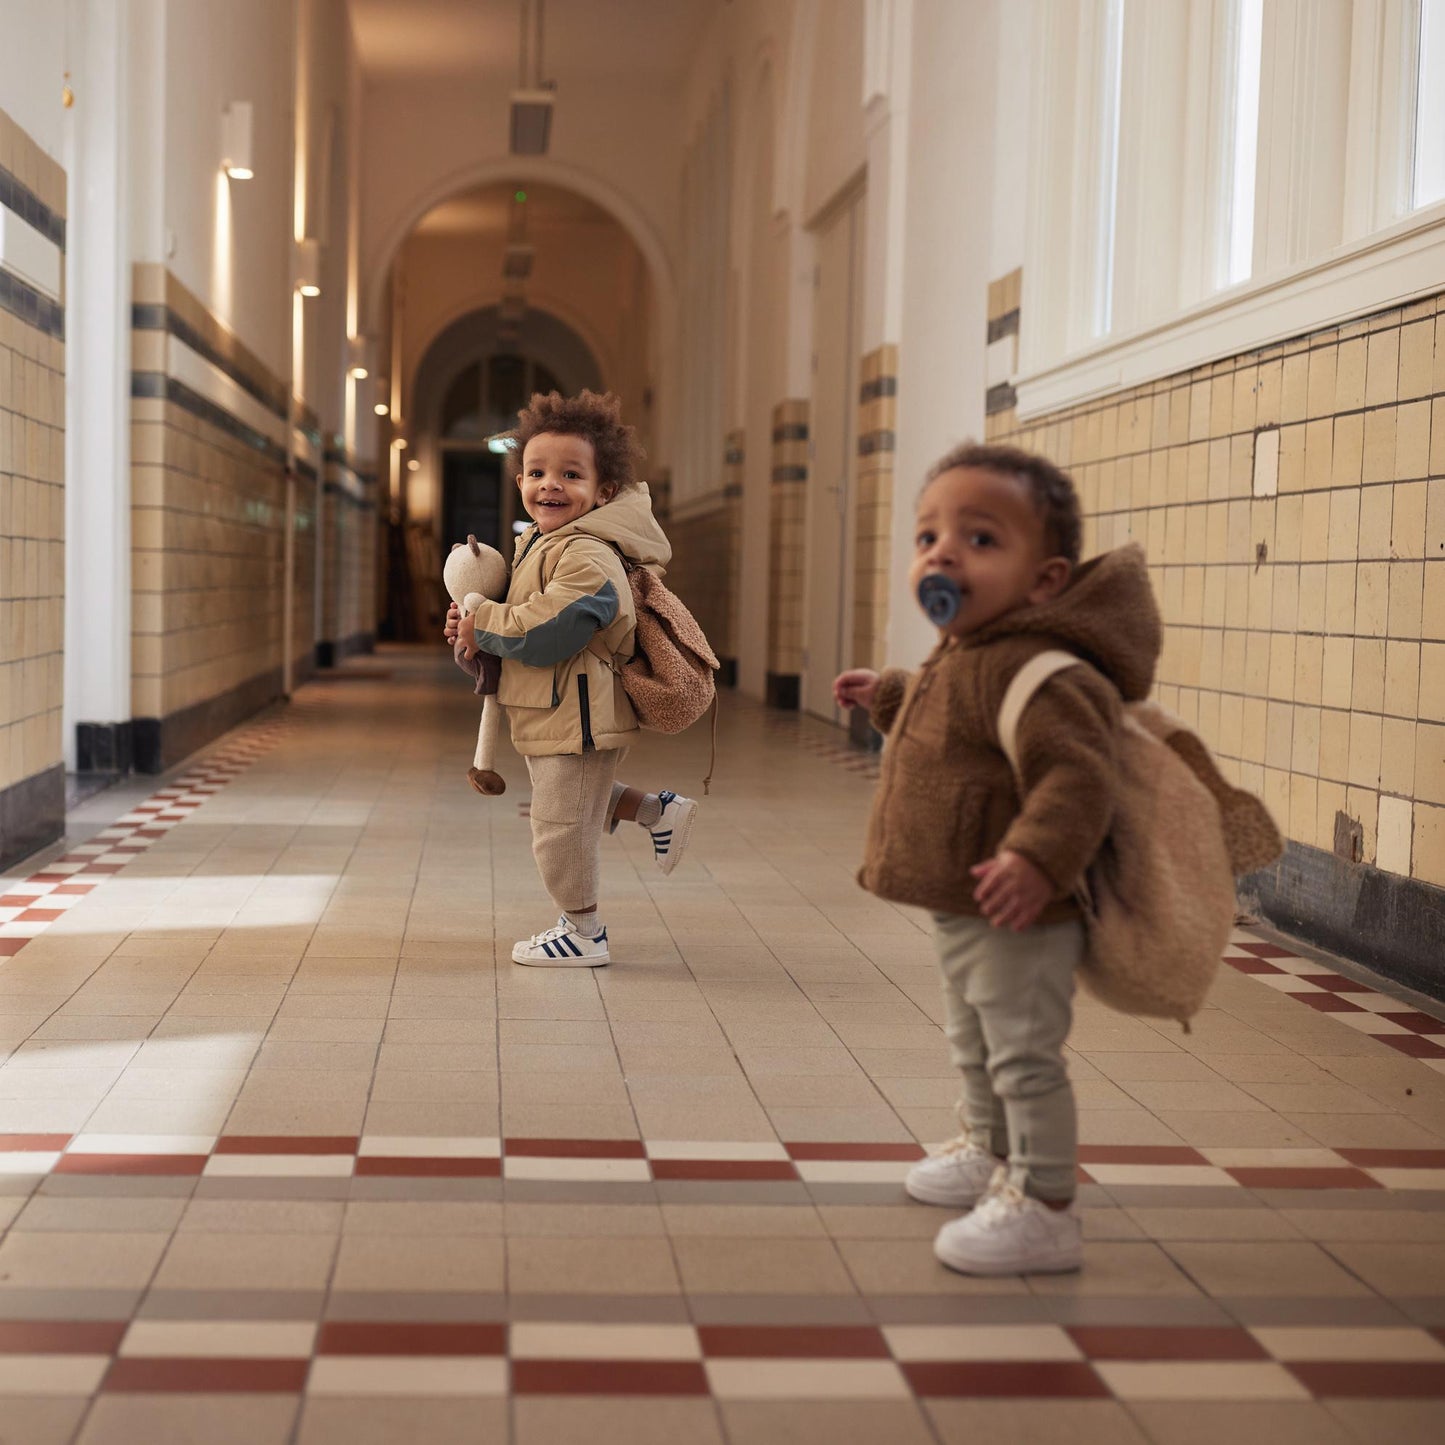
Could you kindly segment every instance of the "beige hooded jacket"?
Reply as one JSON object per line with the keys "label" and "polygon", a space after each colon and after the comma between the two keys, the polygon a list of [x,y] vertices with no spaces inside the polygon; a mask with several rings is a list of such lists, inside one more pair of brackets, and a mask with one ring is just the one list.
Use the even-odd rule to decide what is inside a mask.
{"label": "beige hooded jacket", "polygon": [[671,556],[671,546],[654,517],[647,484],[639,483],[569,524],[545,535],[534,524],[518,536],[510,584],[504,602],[484,602],[475,615],[477,646],[503,659],[497,699],[505,708],[514,747],[523,755],[579,754],[590,749],[615,749],[628,745],[639,724],[616,672],[588,646],[598,636],[618,664],[632,656],[635,618],[631,588],[617,551],[660,574]]}

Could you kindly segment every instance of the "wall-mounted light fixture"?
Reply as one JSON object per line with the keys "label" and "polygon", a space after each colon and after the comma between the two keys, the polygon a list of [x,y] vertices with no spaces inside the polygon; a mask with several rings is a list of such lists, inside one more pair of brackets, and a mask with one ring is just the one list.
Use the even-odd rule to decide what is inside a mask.
{"label": "wall-mounted light fixture", "polygon": [[543,0],[521,0],[520,29],[519,86],[510,95],[510,150],[514,155],[544,155],[548,152],[555,85],[542,79]]}
{"label": "wall-mounted light fixture", "polygon": [[373,409],[375,414],[380,417],[385,417],[389,415],[389,407],[387,403],[383,402],[377,402]]}
{"label": "wall-mounted light fixture", "polygon": [[412,457],[407,463],[408,470],[414,472],[420,469],[420,461]]}
{"label": "wall-mounted light fixture", "polygon": [[408,444],[407,439],[403,436],[394,439],[392,445],[397,451],[405,450]]}
{"label": "wall-mounted light fixture", "polygon": [[312,298],[321,295],[321,261],[319,240],[310,237],[295,241],[295,265],[296,289],[303,297]]}
{"label": "wall-mounted light fixture", "polygon": [[498,455],[507,455],[515,450],[515,442],[510,434],[500,433],[487,438],[487,447],[489,452]]}
{"label": "wall-mounted light fixture", "polygon": [[222,167],[232,180],[248,180],[254,178],[253,157],[253,108],[250,101],[235,101],[225,108],[222,120]]}
{"label": "wall-mounted light fixture", "polygon": [[363,336],[350,336],[347,341],[348,374],[354,379],[359,380],[367,378],[369,374],[371,350],[370,338]]}

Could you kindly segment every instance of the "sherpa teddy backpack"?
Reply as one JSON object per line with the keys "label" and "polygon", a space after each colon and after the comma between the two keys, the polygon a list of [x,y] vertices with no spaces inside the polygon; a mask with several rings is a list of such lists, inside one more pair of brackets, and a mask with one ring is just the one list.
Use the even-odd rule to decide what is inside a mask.
{"label": "sherpa teddy backpack", "polygon": [[[1227,784],[1201,739],[1184,724],[1151,702],[1124,704],[1119,750],[1119,791],[1110,830],[1098,855],[1086,870],[1076,895],[1085,919],[1088,945],[1080,976],[1088,989],[1105,1004],[1128,1013],[1176,1019],[1185,1027],[1204,1002],[1230,934],[1236,912],[1235,877],[1270,863],[1282,850],[1282,839],[1266,808],[1254,795]],[[1018,777],[1017,727],[1029,701],[1054,673],[1087,663],[1071,653],[1051,649],[1036,656],[1021,668],[1009,685],[997,719],[1001,746]]]}
{"label": "sherpa teddy backpack", "polygon": [[[713,708],[713,753],[716,747],[717,697],[713,673],[719,663],[701,628],[686,606],[649,568],[635,564],[616,546],[632,591],[636,620],[633,657],[619,667],[604,647],[594,644],[592,649],[616,670],[642,727],[669,734],[681,733]],[[712,764],[704,781],[704,793],[709,792]]]}

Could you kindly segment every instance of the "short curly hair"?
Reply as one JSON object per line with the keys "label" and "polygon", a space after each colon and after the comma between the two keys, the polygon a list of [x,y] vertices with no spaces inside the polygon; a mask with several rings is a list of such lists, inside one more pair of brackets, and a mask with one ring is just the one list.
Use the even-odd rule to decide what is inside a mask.
{"label": "short curly hair", "polygon": [[638,468],[645,455],[633,427],[621,421],[621,399],[612,393],[600,394],[584,389],[575,397],[564,397],[558,392],[534,394],[527,406],[518,413],[518,424],[511,434],[519,463],[527,443],[540,434],[571,435],[588,441],[593,447],[600,484],[614,486],[619,493],[636,485]]}
{"label": "short curly hair", "polygon": [[1017,479],[1028,488],[1043,524],[1044,538],[1049,555],[1065,557],[1071,564],[1079,564],[1082,547],[1081,509],[1075,484],[1069,475],[1045,457],[1011,446],[964,442],[947,453],[930,468],[925,478],[924,489],[945,472],[958,468],[974,468]]}

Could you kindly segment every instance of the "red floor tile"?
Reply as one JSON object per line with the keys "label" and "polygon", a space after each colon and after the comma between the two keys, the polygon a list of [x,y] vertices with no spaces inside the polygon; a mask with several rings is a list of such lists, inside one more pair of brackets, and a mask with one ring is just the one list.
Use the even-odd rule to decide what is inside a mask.
{"label": "red floor tile", "polygon": [[306,1360],[140,1358],[127,1358],[114,1361],[102,1387],[107,1392],[182,1393],[300,1393],[305,1387],[309,1364]]}
{"label": "red floor tile", "polygon": [[11,1133],[0,1133],[0,1152],[58,1152],[69,1146],[72,1136],[67,1134]]}
{"label": "red floor tile", "polygon": [[1089,1364],[1069,1361],[1031,1362],[989,1361],[963,1363],[929,1362],[906,1363],[900,1367],[916,1394],[927,1397],[1020,1398],[1099,1398],[1111,1395],[1109,1389]]}
{"label": "red floor tile", "polygon": [[29,940],[24,938],[0,938],[0,957],[12,957],[19,953]]}
{"label": "red floor tile", "polygon": [[217,1154],[240,1155],[324,1155],[355,1154],[359,1142],[357,1136],[272,1136],[224,1135],[219,1138],[215,1148]]}
{"label": "red floor tile", "polygon": [[1226,956],[1221,961],[1242,973],[1254,975],[1283,974],[1283,970],[1263,959],[1248,955]]}
{"label": "red floor tile", "polygon": [[52,891],[56,894],[73,895],[84,895],[92,891],[98,885],[82,883],[68,883],[56,886]]}
{"label": "red floor tile", "polygon": [[1314,973],[1298,975],[1301,981],[1313,984],[1317,987],[1333,992],[1354,993],[1366,993],[1374,991],[1356,981],[1331,972]]}
{"label": "red floor tile", "polygon": [[1445,1035],[1445,1022],[1418,1011],[1406,1010],[1379,1015],[1379,1016],[1421,1035]]}
{"label": "red floor tile", "polygon": [[65,910],[57,909],[30,908],[18,915],[15,921],[20,922],[42,922],[46,923],[54,921],[62,916]]}
{"label": "red floor tile", "polygon": [[889,1358],[890,1352],[881,1330],[868,1326],[756,1326],[700,1325],[697,1330],[704,1354],[710,1357],[749,1358]]}
{"label": "red floor tile", "polygon": [[1299,956],[1287,949],[1268,943],[1242,943],[1233,945],[1244,952],[1263,959],[1282,958],[1291,958]]}
{"label": "red floor tile", "polygon": [[1326,1361],[1288,1364],[1287,1368],[1316,1396],[1324,1398],[1445,1398],[1445,1362],[1382,1362]]}
{"label": "red floor tile", "polygon": [[1433,1040],[1422,1035],[1412,1033],[1400,1035],[1376,1035],[1381,1042],[1408,1056],[1416,1058],[1445,1058],[1445,1047]]}
{"label": "red floor tile", "polygon": [[644,1145],[640,1140],[613,1140],[514,1138],[505,1139],[505,1154],[521,1157],[620,1159],[640,1159],[646,1157]]}
{"label": "red floor tile", "polygon": [[11,894],[0,897],[0,907],[11,908],[28,908],[49,896],[48,894]]}
{"label": "red floor tile", "polygon": [[127,1321],[86,1321],[0,1320],[0,1353],[43,1354],[112,1354],[118,1347],[128,1327]]}
{"label": "red floor tile", "polygon": [[1341,1147],[1334,1151],[1352,1164],[1364,1168],[1402,1168],[1445,1169],[1445,1149],[1433,1150],[1420,1150],[1377,1148]]}
{"label": "red floor tile", "polygon": [[693,1361],[590,1361],[518,1360],[512,1362],[512,1382],[514,1395],[671,1395],[708,1396],[709,1387],[703,1365]]}
{"label": "red floor tile", "polygon": [[413,1323],[329,1321],[322,1325],[315,1351],[319,1355],[406,1356],[493,1356],[506,1354],[508,1329],[500,1323]]}
{"label": "red floor tile", "polygon": [[1209,1162],[1199,1151],[1189,1146],[1139,1145],[1081,1145],[1077,1151],[1081,1163],[1183,1165],[1205,1165]]}
{"label": "red floor tile", "polygon": [[1296,992],[1291,995],[1298,1001],[1321,1012],[1365,1012],[1362,1006],[1339,994],[1327,991],[1317,992]]}
{"label": "red floor tile", "polygon": [[1068,1333],[1090,1359],[1130,1361],[1181,1360],[1253,1360],[1270,1358],[1267,1352],[1247,1330],[1234,1327],[1182,1327],[1068,1326]]}

